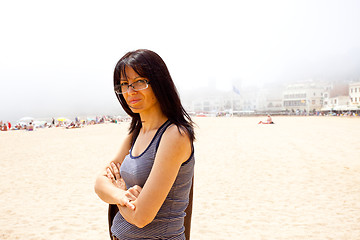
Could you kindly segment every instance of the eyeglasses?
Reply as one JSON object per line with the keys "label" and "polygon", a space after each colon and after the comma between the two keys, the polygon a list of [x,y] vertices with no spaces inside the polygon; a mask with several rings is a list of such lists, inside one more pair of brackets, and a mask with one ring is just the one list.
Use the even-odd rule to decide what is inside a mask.
{"label": "eyeglasses", "polygon": [[128,92],[130,87],[133,87],[131,88],[135,91],[145,90],[144,89],[148,88],[149,82],[149,81],[145,79],[142,79],[137,81],[132,83],[133,84],[128,84],[128,82],[124,82],[119,85],[115,85],[114,90],[116,94],[123,94]]}

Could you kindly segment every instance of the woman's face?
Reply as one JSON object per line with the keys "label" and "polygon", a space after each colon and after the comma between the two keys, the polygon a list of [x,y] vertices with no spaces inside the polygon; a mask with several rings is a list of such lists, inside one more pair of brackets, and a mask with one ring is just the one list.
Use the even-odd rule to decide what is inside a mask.
{"label": "woman's face", "polygon": [[[146,89],[136,91],[130,86],[127,92],[122,94],[124,98],[131,110],[135,113],[151,113],[151,111],[158,110],[160,109],[160,105],[157,100],[153,92],[151,86],[151,82]],[[127,78],[124,78],[124,76],[121,76],[120,84],[126,83],[130,85],[140,80],[144,80],[149,81],[149,80],[140,76],[130,67],[126,67],[125,70]]]}

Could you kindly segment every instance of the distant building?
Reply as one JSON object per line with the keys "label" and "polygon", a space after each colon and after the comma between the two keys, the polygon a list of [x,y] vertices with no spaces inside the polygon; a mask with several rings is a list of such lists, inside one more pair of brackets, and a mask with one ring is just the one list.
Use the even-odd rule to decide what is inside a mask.
{"label": "distant building", "polygon": [[248,88],[250,89],[243,89],[242,94],[241,104],[236,107],[238,108],[233,110],[246,111],[253,111],[257,110],[258,106],[257,107],[258,101],[258,89],[252,88]]}
{"label": "distant building", "polygon": [[270,113],[272,113],[281,112],[285,110],[283,106],[283,102],[281,98],[272,98],[267,99],[266,111]]}
{"label": "distant building", "polygon": [[221,98],[223,97],[216,96],[212,96],[214,97],[209,97],[199,98],[193,101],[192,104],[192,111],[197,112],[211,112],[222,111],[224,107],[224,99]]}
{"label": "distant building", "polygon": [[262,113],[279,113],[285,110],[283,107],[282,94],[283,89],[279,86],[274,86],[276,87],[267,87],[259,90],[258,93],[257,98],[257,102],[256,107],[257,105],[256,111]]}
{"label": "distant building", "polygon": [[323,106],[321,110],[324,111],[347,111],[349,108],[349,87],[348,83],[340,82],[336,82],[331,84],[329,88],[328,87],[324,93]]}
{"label": "distant building", "polygon": [[205,90],[200,92],[200,91],[196,93],[196,97],[192,97],[189,111],[197,113],[215,113],[224,111],[232,108],[232,101],[235,102],[237,101],[236,95],[235,97],[230,94],[219,91],[209,90]]}
{"label": "distant building", "polygon": [[289,84],[283,92],[283,107],[287,110],[298,110],[306,112],[315,111],[320,111],[322,107],[323,103],[324,92],[327,90],[328,84],[321,82],[315,82],[310,80],[306,81],[297,83]]}
{"label": "distant building", "polygon": [[360,110],[360,82],[349,83],[349,110]]}
{"label": "distant building", "polygon": [[330,98],[327,101],[327,105],[323,105],[325,106],[321,109],[324,111],[346,111],[348,110],[349,98],[348,96],[338,96]]}
{"label": "distant building", "polygon": [[189,100],[186,106],[187,110],[196,114],[202,113],[210,115],[224,114],[225,113],[240,115],[245,114],[274,114],[287,112],[296,112],[296,114],[309,114],[320,111],[324,112],[339,111],[343,112],[348,111],[360,110],[360,82],[350,83],[350,85],[347,81],[327,82],[307,80],[302,82],[293,83],[286,85],[271,85],[260,88],[256,87],[241,87],[234,85],[232,91],[225,92],[209,88],[205,88],[189,94],[187,98]]}

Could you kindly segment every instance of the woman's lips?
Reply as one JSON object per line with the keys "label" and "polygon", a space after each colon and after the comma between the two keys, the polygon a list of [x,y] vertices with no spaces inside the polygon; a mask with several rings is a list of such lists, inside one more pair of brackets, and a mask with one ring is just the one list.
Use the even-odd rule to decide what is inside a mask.
{"label": "woman's lips", "polygon": [[131,105],[135,104],[141,100],[139,99],[132,99],[128,101],[130,105],[131,103]]}

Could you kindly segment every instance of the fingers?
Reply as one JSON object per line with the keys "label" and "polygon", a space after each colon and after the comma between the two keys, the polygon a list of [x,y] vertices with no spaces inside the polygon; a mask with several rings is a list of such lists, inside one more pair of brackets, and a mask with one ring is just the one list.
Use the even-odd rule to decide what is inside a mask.
{"label": "fingers", "polygon": [[132,196],[131,195],[128,191],[126,191],[124,196],[121,198],[120,205],[126,207],[131,208],[129,209],[135,210],[135,205],[133,203],[134,200],[130,200],[135,198]]}
{"label": "fingers", "polygon": [[130,202],[126,202],[125,205],[127,207],[133,210],[135,210],[135,205],[133,204],[129,201]]}
{"label": "fingers", "polygon": [[120,175],[119,168],[120,170],[120,165],[118,162],[117,167],[114,162],[111,162],[110,166],[111,166],[113,174],[114,174],[115,178],[116,179],[120,179]]}
{"label": "fingers", "polygon": [[136,185],[134,186],[129,188],[128,191],[136,198],[138,197],[142,189],[140,186]]}
{"label": "fingers", "polygon": [[109,167],[106,169],[107,173],[107,177],[112,180],[115,181],[121,179],[120,172],[119,173],[120,165],[118,162],[116,166],[115,163],[111,162]]}
{"label": "fingers", "polygon": [[142,189],[140,186],[136,185],[132,187],[131,187],[127,190],[126,190],[124,195],[122,199],[122,205],[129,208],[133,210],[135,210],[135,206],[133,202],[136,200],[140,193]]}
{"label": "fingers", "polygon": [[136,185],[135,185],[132,187],[131,188],[136,190],[136,191],[140,193],[142,189],[140,186]]}
{"label": "fingers", "polygon": [[137,196],[132,193],[134,191],[129,191],[128,189],[125,193],[125,197],[130,201],[135,201],[137,198]]}
{"label": "fingers", "polygon": [[107,177],[113,181],[115,181],[115,178],[112,172],[109,168],[106,169],[107,175]]}

